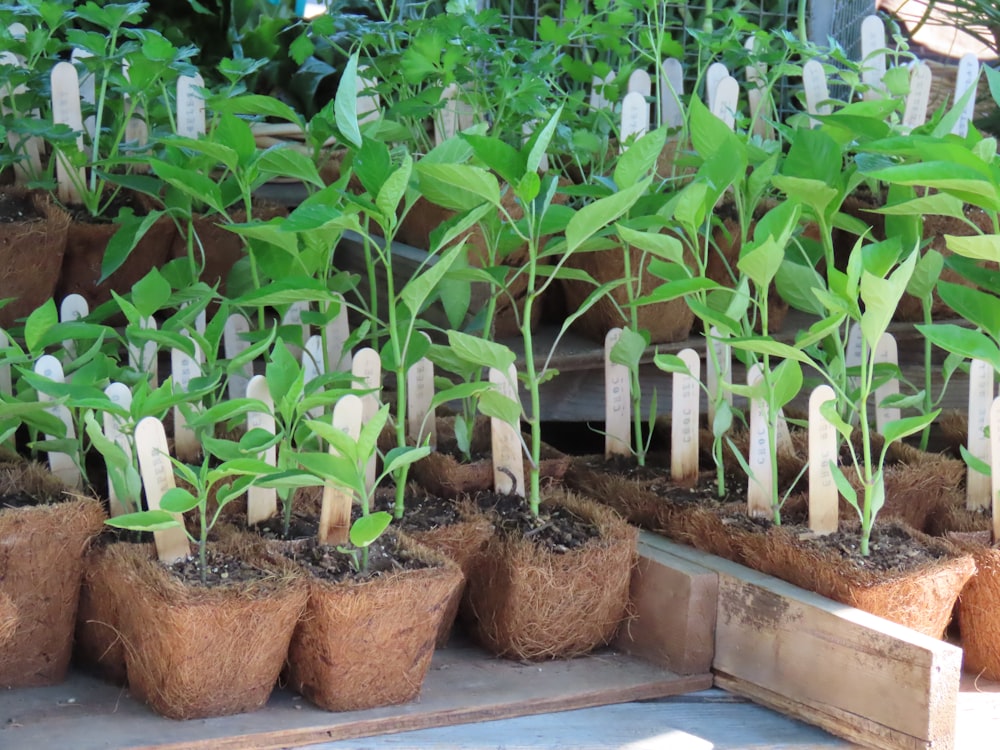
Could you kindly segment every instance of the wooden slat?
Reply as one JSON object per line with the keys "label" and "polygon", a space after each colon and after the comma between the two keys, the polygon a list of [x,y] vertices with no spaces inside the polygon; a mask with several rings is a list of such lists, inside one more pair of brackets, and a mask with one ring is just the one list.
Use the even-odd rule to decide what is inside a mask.
{"label": "wooden slat", "polygon": [[755,571],[644,532],[643,544],[716,571],[719,575],[719,600],[714,663],[718,684],[847,738],[877,748],[915,750],[946,750],[955,747],[955,728],[961,664],[961,649],[870,614],[831,601]]}

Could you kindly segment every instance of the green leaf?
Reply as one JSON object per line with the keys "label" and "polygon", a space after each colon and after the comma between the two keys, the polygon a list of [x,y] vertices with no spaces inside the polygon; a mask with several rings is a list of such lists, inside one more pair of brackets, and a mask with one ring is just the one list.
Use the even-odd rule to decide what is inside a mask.
{"label": "green leaf", "polygon": [[618,341],[611,348],[609,359],[614,363],[626,366],[631,371],[636,370],[648,344],[647,338],[630,328],[623,328]]}
{"label": "green leaf", "polygon": [[507,424],[518,425],[521,417],[521,408],[519,403],[494,389],[490,389],[481,394],[478,403],[480,411],[488,417],[499,419]]}
{"label": "green leaf", "polygon": [[101,265],[101,273],[98,283],[103,282],[123,264],[136,246],[149,229],[165,212],[159,211],[151,211],[146,215],[141,217],[135,216],[131,209],[123,209],[117,217],[118,229],[108,241]]}
{"label": "green leaf", "polygon": [[506,346],[489,340],[456,331],[447,331],[449,347],[461,358],[467,362],[504,372],[515,362],[516,357],[512,350]]}
{"label": "green leaf", "polygon": [[415,166],[420,193],[428,200],[443,207],[459,211],[466,211],[477,207],[485,201],[494,206],[500,206],[500,191],[499,184],[495,176],[482,168],[463,164],[445,164],[427,163],[421,159]]}
{"label": "green leaf", "polygon": [[386,453],[383,461],[385,474],[394,474],[404,467],[412,465],[430,454],[431,450],[430,446],[410,447],[397,446]]}
{"label": "green leaf", "polygon": [[614,181],[619,187],[632,185],[649,176],[654,171],[659,157],[664,148],[666,140],[666,128],[662,127],[647,133],[630,145],[625,152],[619,156],[613,176]]}
{"label": "green leaf", "polygon": [[528,142],[529,151],[526,160],[525,169],[526,173],[537,173],[543,157],[546,153],[557,128],[562,112],[561,104],[541,129],[535,130]]}
{"label": "green leaf", "polygon": [[199,506],[199,499],[186,489],[175,487],[168,490],[160,499],[160,508],[165,512],[182,514]]}
{"label": "green leaf", "polygon": [[752,245],[741,252],[737,265],[738,269],[749,277],[760,290],[768,287],[782,264],[784,257],[784,246],[779,244],[769,237],[762,242]]}
{"label": "green leaf", "polygon": [[54,300],[49,299],[30,313],[25,322],[24,333],[26,349],[33,355],[42,354],[41,342],[52,327],[58,324],[58,312]]}
{"label": "green leaf", "polygon": [[815,213],[822,215],[830,204],[840,195],[838,190],[819,180],[783,175],[775,175],[772,179],[773,186],[785,193],[788,199],[802,203],[813,209]]}
{"label": "green leaf", "polygon": [[967,359],[980,359],[990,363],[996,370],[1000,371],[1000,350],[995,342],[981,332],[972,330],[953,324],[916,325],[917,330],[933,344],[946,351],[954,353]]}
{"label": "green leaf", "polygon": [[409,154],[405,154],[402,163],[399,168],[389,173],[380,188],[375,198],[375,203],[380,212],[387,217],[391,217],[391,221],[395,221],[397,209],[405,194],[409,183],[413,167],[413,161]]}
{"label": "green leaf", "polygon": [[944,258],[942,254],[930,247],[920,258],[917,262],[906,291],[921,300],[929,299],[939,279],[944,266]]}
{"label": "green leaf", "polygon": [[861,512],[856,491],[846,478],[841,469],[831,460],[830,466],[832,477],[840,495],[853,507],[860,513]]}
{"label": "green leaf", "polygon": [[144,531],[148,532],[165,530],[182,526],[181,522],[164,510],[154,510],[123,514],[106,520],[105,524],[115,527],[135,531]]}
{"label": "green leaf", "polygon": [[622,224],[615,224],[615,231],[624,243],[664,260],[680,264],[684,264],[684,246],[677,237],[662,233],[637,231]]}
{"label": "green leaf", "polygon": [[978,260],[983,260],[996,262],[1000,260],[1000,235],[991,234],[989,235],[976,235],[966,236],[944,235],[947,248],[958,255]]}
{"label": "green leaf", "polygon": [[149,317],[166,306],[170,298],[172,289],[169,284],[157,268],[152,268],[145,276],[133,285],[131,299],[136,309],[143,318]]}
{"label": "green leaf", "polygon": [[661,370],[670,373],[678,373],[690,376],[691,373],[686,363],[679,356],[671,354],[657,354],[654,358],[654,364]]}
{"label": "green leaf", "polygon": [[960,444],[960,453],[962,458],[969,467],[975,471],[986,476],[992,476],[992,468],[989,463],[971,454],[964,445]]}
{"label": "green leaf", "polygon": [[822,403],[820,407],[820,413],[834,428],[843,439],[849,440],[853,430],[852,426],[842,419],[837,409],[836,400],[830,400]]}
{"label": "green leaf", "polygon": [[803,375],[800,362],[789,359],[780,363],[773,371],[771,375],[771,383],[773,395],[770,407],[776,409],[782,408],[798,395],[802,387]]}
{"label": "green leaf", "polygon": [[444,254],[438,257],[435,263],[418,275],[411,277],[399,294],[400,301],[409,309],[414,318],[418,316],[431,296],[439,290],[440,282],[448,272],[457,257],[464,252],[464,243],[449,248]]}
{"label": "green leaf", "polygon": [[363,145],[357,117],[357,105],[358,83],[357,73],[358,61],[358,52],[350,57],[341,74],[341,79],[335,97],[335,121],[338,129],[343,137],[352,145],[359,148]]}
{"label": "green leaf", "polygon": [[813,290],[825,286],[824,281],[814,266],[802,264],[786,259],[779,267],[774,279],[778,294],[792,307],[798,310],[816,315],[820,315],[826,312],[824,306],[817,298]]}
{"label": "green leaf", "polygon": [[377,511],[361,517],[352,523],[349,533],[349,538],[352,545],[359,548],[367,547],[377,540],[388,527],[392,520],[392,515],[385,511]]}
{"label": "green leaf", "polygon": [[651,181],[647,178],[610,196],[596,200],[577,211],[570,220],[566,228],[566,254],[571,254],[600,230],[609,226],[630,209],[649,187]]}
{"label": "green leaf", "polygon": [[258,168],[262,174],[272,177],[292,179],[321,188],[325,187],[325,183],[319,174],[315,164],[308,156],[290,147],[273,147],[262,153],[258,161]]}
{"label": "green leaf", "polygon": [[938,285],[938,290],[942,300],[959,315],[974,325],[979,327],[995,341],[1000,341],[1000,298],[977,289],[954,283],[941,281]]}
{"label": "green leaf", "polygon": [[[883,431],[886,446],[891,443],[921,431],[935,420],[942,410],[938,409],[930,413],[916,416],[902,418],[898,420],[894,420],[885,425]],[[882,451],[884,455],[885,447]]]}

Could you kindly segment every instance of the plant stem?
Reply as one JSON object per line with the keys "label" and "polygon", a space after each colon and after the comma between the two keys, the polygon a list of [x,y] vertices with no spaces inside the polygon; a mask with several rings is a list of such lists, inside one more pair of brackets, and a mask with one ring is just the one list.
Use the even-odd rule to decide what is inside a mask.
{"label": "plant stem", "polygon": [[[924,394],[922,402],[922,414],[929,414],[933,408],[932,390],[933,380],[933,374],[931,369],[932,345],[930,339],[924,337]],[[932,307],[933,301],[932,296],[922,300],[923,316],[925,325],[933,324],[932,315]],[[928,447],[931,428],[929,423],[921,433],[919,447],[921,451],[926,451]]]}

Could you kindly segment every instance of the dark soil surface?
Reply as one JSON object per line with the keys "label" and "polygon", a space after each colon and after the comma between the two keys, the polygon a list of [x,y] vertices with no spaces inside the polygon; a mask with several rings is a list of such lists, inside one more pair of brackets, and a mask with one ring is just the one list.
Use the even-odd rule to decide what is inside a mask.
{"label": "dark soil surface", "polygon": [[418,559],[411,553],[399,547],[395,536],[387,532],[368,547],[369,558],[367,571],[359,572],[352,555],[332,545],[322,545],[312,539],[285,552],[286,556],[305,567],[316,577],[334,582],[349,580],[364,580],[403,570],[414,570],[426,568],[428,564]]}
{"label": "dark soil surface", "polygon": [[[438,497],[416,490],[408,490],[404,499],[405,507],[403,518],[393,522],[406,531],[427,531],[452,525],[462,520],[457,506],[454,501]],[[393,512],[395,497],[395,488],[384,488],[376,491],[374,510]]]}
{"label": "dark soil surface", "polygon": [[41,504],[40,500],[24,492],[15,493],[0,495],[0,509],[9,508],[15,508],[32,507]]}
{"label": "dark soil surface", "polygon": [[599,529],[593,524],[563,507],[543,509],[537,518],[532,515],[526,500],[517,495],[508,495],[485,492],[476,495],[474,501],[481,510],[495,515],[494,521],[501,533],[533,539],[538,545],[557,553],[564,553],[583,546],[589,541],[600,537]]}
{"label": "dark soil surface", "polygon": [[204,573],[204,580],[202,580],[202,567],[197,555],[190,555],[183,559],[166,566],[169,571],[189,585],[221,586],[239,582],[246,582],[268,578],[270,574],[244,561],[240,558],[208,551]]}
{"label": "dark soil surface", "polygon": [[137,216],[147,215],[146,209],[137,199],[134,194],[121,190],[114,197],[101,216],[94,216],[84,205],[74,205],[66,206],[66,210],[70,215],[73,222],[91,224],[105,224],[115,222],[122,208],[131,208]]}
{"label": "dark soil surface", "polygon": [[0,191],[0,223],[10,223],[34,221],[40,220],[44,217],[39,216],[27,195],[13,195]]}
{"label": "dark soil surface", "polygon": [[250,527],[249,532],[258,534],[265,539],[272,540],[288,541],[299,540],[317,537],[319,528],[319,517],[301,515],[294,513],[290,520],[289,532],[286,537],[283,533],[283,516],[279,508],[279,514],[256,524]]}

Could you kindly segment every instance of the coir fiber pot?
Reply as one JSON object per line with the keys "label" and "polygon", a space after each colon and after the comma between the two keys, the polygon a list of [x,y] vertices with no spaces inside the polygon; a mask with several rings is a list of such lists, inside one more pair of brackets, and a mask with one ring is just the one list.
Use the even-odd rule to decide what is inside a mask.
{"label": "coir fiber pot", "polygon": [[636,558],[637,530],[612,511],[562,489],[552,489],[543,496],[542,513],[558,507],[595,525],[600,536],[575,549],[560,552],[542,547],[531,537],[499,530],[487,544],[471,570],[461,611],[474,638],[494,654],[513,659],[543,659],[579,656],[609,642],[626,616],[631,574]]}
{"label": "coir fiber pot", "polygon": [[106,547],[108,588],[120,599],[111,606],[116,609],[125,650],[128,682],[133,696],[151,706],[158,714],[175,719],[202,718],[248,712],[261,707],[268,699],[280,673],[292,633],[306,603],[307,587],[297,568],[246,539],[233,538],[210,546],[213,552],[235,556],[261,571],[261,577],[209,586],[183,581],[155,559],[145,545],[116,544]]}
{"label": "coir fiber pot", "polygon": [[11,219],[0,223],[0,299],[13,298],[11,302],[0,309],[0,327],[8,328],[53,296],[62,268],[67,228],[70,222],[70,216],[53,202],[49,194],[41,191],[31,192],[8,185],[0,194],[0,216],[10,215]]}
{"label": "coir fiber pot", "polygon": [[309,577],[309,601],[306,612],[296,629],[288,653],[287,685],[320,707],[332,711],[350,711],[404,703],[417,697],[430,665],[439,625],[450,597],[463,581],[462,573],[454,563],[401,535],[386,534],[381,538],[404,553],[425,562],[425,568],[389,571],[370,578],[334,582],[313,576]]}
{"label": "coir fiber pot", "polygon": [[8,595],[4,593],[0,593],[0,647],[13,637],[17,624],[17,611],[13,602]]}
{"label": "coir fiber pot", "polygon": [[[68,497],[62,484],[39,465],[20,461],[0,464],[0,592],[9,599],[17,613],[17,626],[12,637],[0,646],[0,687],[44,686],[64,680],[71,654],[84,556],[91,538],[99,532],[104,520],[104,511],[96,499]],[[14,503],[25,497],[40,504],[22,505]]]}

